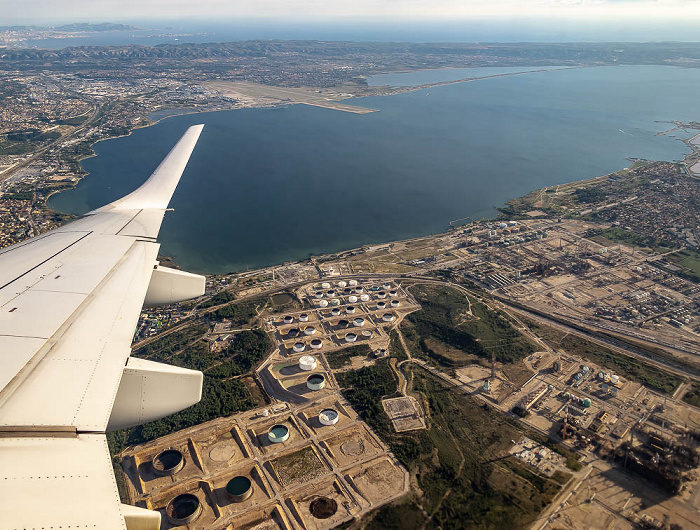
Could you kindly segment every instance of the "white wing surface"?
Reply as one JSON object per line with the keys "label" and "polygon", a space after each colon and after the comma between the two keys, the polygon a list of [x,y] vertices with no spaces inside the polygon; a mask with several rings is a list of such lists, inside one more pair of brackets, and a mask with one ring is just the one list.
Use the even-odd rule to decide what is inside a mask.
{"label": "white wing surface", "polygon": [[156,305],[192,298],[204,293],[204,277],[160,267],[156,260],[159,244],[155,241],[167,206],[204,126],[191,126],[148,180],[136,191],[52,232],[0,250],[0,529],[49,528],[127,528],[127,521],[149,521],[150,512],[142,518],[120,504],[104,433],[108,430],[140,424],[171,414],[201,400],[202,373],[129,358],[131,341],[144,302]]}

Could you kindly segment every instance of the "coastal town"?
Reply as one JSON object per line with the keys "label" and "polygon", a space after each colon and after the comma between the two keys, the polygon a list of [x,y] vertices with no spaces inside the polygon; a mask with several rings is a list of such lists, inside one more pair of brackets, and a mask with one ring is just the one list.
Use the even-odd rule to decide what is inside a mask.
{"label": "coastal town", "polygon": [[[501,206],[495,219],[447,219],[444,233],[374,244],[257,269],[207,276],[206,294],[194,300],[142,311],[131,346],[134,357],[203,371],[205,384],[200,404],[168,418],[109,435],[121,501],[161,512],[163,528],[321,529],[338,527],[423,528],[478,514],[491,523],[504,516],[516,528],[694,528],[700,504],[700,158],[700,122],[674,122],[662,134],[682,130],[689,153],[681,163],[636,159],[616,173],[539,189]],[[245,72],[210,58],[211,48],[196,46],[198,65],[183,69],[176,47],[165,47],[158,60],[132,49],[140,63],[122,62],[123,49],[111,47],[100,61],[91,53],[8,50],[9,66],[0,70],[0,89],[10,103],[0,108],[0,250],[69,222],[72,216],[51,210],[45,203],[52,194],[74,187],[85,174],[80,164],[95,142],[123,135],[173,114],[301,103],[356,113],[351,97],[396,93],[417,87],[367,87],[366,75],[397,66],[372,62],[365,46],[293,71],[278,68],[280,57],[302,53],[292,44],[268,44],[271,54]],[[416,69],[430,61],[433,52],[394,55],[402,68]],[[471,55],[474,65],[492,64],[493,56]],[[450,66],[453,59],[442,57],[429,65]],[[533,67],[550,63],[539,57]],[[511,58],[498,64],[520,64]]]}

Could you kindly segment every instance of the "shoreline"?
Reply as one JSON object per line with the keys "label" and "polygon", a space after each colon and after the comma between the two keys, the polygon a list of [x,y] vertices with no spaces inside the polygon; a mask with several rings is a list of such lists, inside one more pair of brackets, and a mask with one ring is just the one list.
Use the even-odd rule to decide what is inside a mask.
{"label": "shoreline", "polygon": [[[158,112],[162,110],[171,111],[168,115],[152,119],[149,114],[139,117],[149,122],[135,126],[125,134],[100,138],[90,144],[91,154],[80,157],[77,161],[83,170],[82,161],[98,155],[93,148],[99,142],[130,136],[135,130],[153,126],[169,118],[196,114],[260,108],[275,108],[287,106],[291,103],[282,101],[272,104],[268,102],[247,100],[244,104],[238,104],[230,108],[200,109],[190,107],[162,109],[153,112]],[[331,256],[359,250],[366,247],[413,241],[438,236],[450,230],[451,220],[445,219],[445,231],[428,233],[405,239],[370,242],[349,249],[345,248],[318,254],[311,254],[307,257],[289,260],[256,267],[230,271],[225,273],[203,272],[208,276],[217,276],[264,270],[280,266],[285,263],[302,263],[312,259],[324,259]],[[377,94],[359,95],[345,100],[381,96],[389,96],[412,91],[423,90],[427,88],[491,78],[552,71],[586,68],[586,66],[567,67],[531,70],[440,82],[424,85],[396,87],[399,89]],[[535,193],[553,188],[566,187],[581,187],[622,171],[627,170],[631,166],[625,166],[608,173],[575,181],[559,183],[532,190],[526,194],[508,199],[502,205],[494,206],[496,210],[494,217],[482,218],[479,222],[495,221],[503,216],[502,209],[511,203]],[[683,164],[690,178],[699,178],[690,173],[688,165],[689,159],[700,155],[700,146],[692,143],[700,134],[700,132],[687,139],[678,139],[690,149],[678,163]],[[52,191],[45,199],[45,207],[52,212],[64,213],[50,207],[48,203],[52,196],[76,188],[90,172],[84,171],[71,187]],[[447,68],[412,70],[408,72],[416,72],[458,69],[458,67]],[[675,121],[667,121],[677,126],[673,129],[682,129],[683,122]],[[632,162],[640,161],[653,162],[650,160],[627,158]],[[172,256],[168,256],[176,265],[178,260]],[[657,134],[665,134],[671,131],[665,131]],[[471,222],[460,226],[469,225],[476,221]],[[300,104],[295,101],[290,104]],[[468,216],[458,220],[469,218]]]}

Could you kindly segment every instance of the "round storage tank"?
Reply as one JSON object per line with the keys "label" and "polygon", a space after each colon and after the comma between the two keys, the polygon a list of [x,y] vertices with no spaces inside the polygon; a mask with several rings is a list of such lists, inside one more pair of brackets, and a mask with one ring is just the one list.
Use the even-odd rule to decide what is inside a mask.
{"label": "round storage tank", "polygon": [[321,284],[321,288],[324,289],[330,289],[331,286],[330,283],[326,282],[324,282]]}
{"label": "round storage tank", "polygon": [[348,295],[352,293],[352,289],[349,288],[345,288],[347,289],[343,289],[345,290],[343,291],[345,295]]}
{"label": "round storage tank", "polygon": [[384,302],[378,302],[377,305],[377,309],[385,309],[386,307],[386,303]]}
{"label": "round storage tank", "polygon": [[277,424],[272,427],[268,432],[268,438],[271,443],[281,443],[287,441],[289,437],[289,430],[287,426],[281,424]]}
{"label": "round storage tank", "polygon": [[322,347],[322,343],[323,344],[321,339],[313,339],[310,344],[310,347],[313,349],[319,349]]}
{"label": "round storage tank", "polygon": [[184,466],[184,459],[183,455],[180,451],[173,449],[167,449],[155,456],[152,463],[155,474],[159,476],[172,476],[181,470]]}
{"label": "round storage tank", "polygon": [[326,384],[325,377],[321,374],[311,374],[307,379],[307,387],[311,390],[319,390],[324,388]]}
{"label": "round storage tank", "polygon": [[335,291],[332,290],[328,290],[326,293],[326,294],[328,298],[333,298],[331,297],[335,296]]}
{"label": "round storage tank", "polygon": [[367,339],[371,337],[372,335],[372,331],[368,329],[362,331],[362,336]]}
{"label": "round storage tank", "polygon": [[253,491],[252,482],[248,477],[242,476],[237,476],[228,481],[225,489],[227,497],[233,502],[238,503],[243,502],[252,496]]}
{"label": "round storage tank", "polygon": [[370,299],[369,295],[365,294],[363,294],[360,296],[360,300],[364,302],[370,301],[368,300]]}
{"label": "round storage tank", "polygon": [[338,287],[345,288],[347,285],[348,284],[344,281],[339,281],[337,284]]}
{"label": "round storage tank", "polygon": [[175,525],[186,525],[196,520],[201,515],[202,507],[198,497],[192,494],[186,493],[177,496],[169,502],[166,508],[166,515],[168,520]]}
{"label": "round storage tank", "polygon": [[335,308],[331,310],[331,315],[336,316],[340,315],[340,309],[336,308]]}
{"label": "round storage tank", "polygon": [[356,288],[355,286],[355,293],[358,294],[362,293],[363,292],[363,288],[361,286],[357,286]]}
{"label": "round storage tank", "polygon": [[398,296],[398,292],[394,290],[390,290],[392,291],[389,291],[389,296],[392,298],[394,298]]}
{"label": "round storage tank", "polygon": [[383,283],[382,286],[383,289],[387,290],[392,286],[388,283]]}
{"label": "round storage tank", "polygon": [[390,322],[394,320],[394,315],[390,313],[386,313],[382,315],[382,320],[386,322]]}
{"label": "round storage tank", "polygon": [[314,370],[318,364],[316,358],[310,355],[305,355],[299,358],[299,367],[301,370],[308,371]]}
{"label": "round storage tank", "polygon": [[303,313],[299,315],[299,319],[301,322],[305,322],[309,320],[308,314]]}
{"label": "round storage tank", "polygon": [[353,320],[353,325],[356,327],[360,327],[364,326],[365,322],[364,318],[358,317]]}
{"label": "round storage tank", "polygon": [[322,291],[317,291],[314,296],[315,296],[316,299],[320,299],[323,298],[324,294]]}
{"label": "round storage tank", "polygon": [[334,306],[339,306],[341,303],[340,299],[337,298],[333,298],[331,301],[331,305]]}
{"label": "round storage tank", "polygon": [[358,301],[358,297],[353,295],[348,298],[348,301],[351,303],[356,303]]}
{"label": "round storage tank", "polygon": [[612,383],[616,385],[617,384],[619,383],[619,376],[615,375],[612,375],[610,379]]}
{"label": "round storage tank", "polygon": [[285,324],[291,324],[293,321],[293,317],[288,315],[283,318],[284,325]]}
{"label": "round storage tank", "polygon": [[400,301],[398,300],[392,300],[390,305],[392,306],[390,307],[399,307],[400,305]]}
{"label": "round storage tank", "polygon": [[357,339],[357,335],[354,333],[347,333],[345,337],[345,341],[349,343],[355,342]]}
{"label": "round storage tank", "polygon": [[328,301],[326,300],[320,300],[319,302],[319,306],[322,307],[327,307],[328,305]]}
{"label": "round storage tank", "polygon": [[589,398],[585,398],[583,401],[583,406],[587,408],[591,406],[592,403],[590,399]]}
{"label": "round storage tank", "polygon": [[353,306],[347,306],[346,309],[346,313],[350,314],[355,313],[356,308]]}
{"label": "round storage tank", "polygon": [[380,299],[382,299],[386,298],[387,295],[386,292],[382,291],[380,291],[377,293],[377,297]]}
{"label": "round storage tank", "polygon": [[357,286],[358,284],[357,280],[351,279],[350,281],[349,279],[348,285],[353,286]]}
{"label": "round storage tank", "polygon": [[293,346],[293,350],[295,353],[299,353],[304,351],[305,347],[305,344],[302,342],[296,342]]}
{"label": "round storage tank", "polygon": [[308,327],[304,328],[304,334],[308,336],[312,335],[316,333],[316,330],[314,326],[306,326]]}
{"label": "round storage tank", "polygon": [[335,409],[329,408],[330,409],[325,409],[320,412],[318,418],[320,423],[327,426],[334,425],[338,423],[339,419],[339,414]]}

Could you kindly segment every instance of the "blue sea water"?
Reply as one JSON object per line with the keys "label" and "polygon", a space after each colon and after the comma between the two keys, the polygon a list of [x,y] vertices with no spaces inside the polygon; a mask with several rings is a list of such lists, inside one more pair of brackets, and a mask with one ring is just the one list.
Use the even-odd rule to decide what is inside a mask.
{"label": "blue sea water", "polygon": [[75,189],[52,197],[51,207],[78,215],[132,191],[145,180],[189,125],[203,122],[206,126],[172,201],[175,211],[167,214],[161,230],[162,253],[174,256],[179,265],[196,272],[221,273],[308,257],[309,253],[322,253],[442,231],[451,219],[492,216],[497,206],[540,187],[602,175],[629,165],[628,157],[679,161],[688,150],[676,135],[655,135],[672,127],[669,120],[698,121],[696,101],[700,70],[653,66],[626,66],[564,70],[493,78],[414,91],[392,96],[354,99],[348,103],[380,110],[365,116],[300,105],[276,108],[250,109],[171,117],[128,136],[95,144],[96,156],[82,162],[89,174]]}

